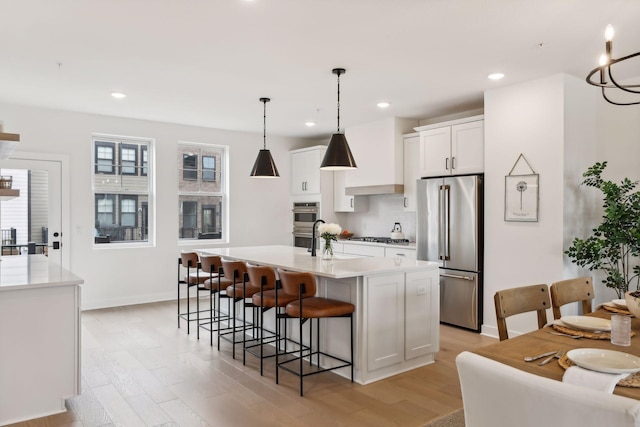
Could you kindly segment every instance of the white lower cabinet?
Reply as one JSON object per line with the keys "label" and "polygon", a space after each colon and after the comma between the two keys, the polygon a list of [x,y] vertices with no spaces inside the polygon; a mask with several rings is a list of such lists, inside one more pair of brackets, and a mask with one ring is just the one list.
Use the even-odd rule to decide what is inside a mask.
{"label": "white lower cabinet", "polygon": [[417,254],[415,249],[402,248],[392,247],[385,247],[385,257],[395,258],[396,257],[401,257],[414,260],[417,259]]}
{"label": "white lower cabinet", "polygon": [[385,248],[380,246],[374,246],[357,244],[347,243],[343,243],[343,253],[347,254],[364,256],[375,257],[385,257]]}
{"label": "white lower cabinet", "polygon": [[439,316],[439,284],[438,269],[426,271],[400,273],[365,277],[364,289],[366,337],[367,360],[366,367],[370,377],[385,377],[384,373],[378,375],[371,371],[382,370],[393,365],[402,364],[411,369],[414,360],[424,362],[424,357],[432,357],[439,348],[438,338]]}

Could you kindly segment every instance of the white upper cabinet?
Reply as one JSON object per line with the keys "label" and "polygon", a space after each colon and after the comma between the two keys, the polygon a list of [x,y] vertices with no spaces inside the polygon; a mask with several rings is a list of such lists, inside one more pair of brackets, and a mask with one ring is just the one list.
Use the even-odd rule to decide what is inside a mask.
{"label": "white upper cabinet", "polygon": [[411,212],[415,212],[417,199],[416,190],[416,182],[420,177],[420,138],[418,134],[412,134],[404,136],[404,197],[403,201],[404,205],[404,211]]}
{"label": "white upper cabinet", "polygon": [[482,116],[475,116],[469,118],[415,128],[420,131],[420,177],[481,173],[484,171],[484,129]]}
{"label": "white upper cabinet", "polygon": [[308,148],[290,151],[291,161],[291,191],[292,195],[297,195],[320,194],[321,190],[321,173],[320,166],[327,147],[325,146],[317,146]]}
{"label": "white upper cabinet", "polygon": [[417,121],[392,117],[371,123],[348,127],[344,132],[358,167],[357,169],[346,171],[345,176],[345,184],[346,188],[357,187],[388,186],[403,186],[403,134],[413,131],[413,127],[417,125]]}

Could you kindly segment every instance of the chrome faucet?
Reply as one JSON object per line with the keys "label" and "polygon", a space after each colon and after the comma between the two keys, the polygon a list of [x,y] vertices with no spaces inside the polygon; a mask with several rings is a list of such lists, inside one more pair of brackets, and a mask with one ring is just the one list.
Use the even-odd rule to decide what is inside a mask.
{"label": "chrome faucet", "polygon": [[316,228],[318,223],[325,223],[325,221],[321,219],[319,219],[314,222],[312,229],[312,239],[311,252],[311,256],[314,257],[316,256]]}

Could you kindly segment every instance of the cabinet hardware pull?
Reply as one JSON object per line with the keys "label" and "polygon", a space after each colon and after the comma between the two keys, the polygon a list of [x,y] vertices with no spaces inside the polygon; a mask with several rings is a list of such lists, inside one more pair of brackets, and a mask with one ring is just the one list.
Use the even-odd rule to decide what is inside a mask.
{"label": "cabinet hardware pull", "polygon": [[350,207],[353,208],[354,206],[354,201],[352,197],[350,200]]}
{"label": "cabinet hardware pull", "polygon": [[404,197],[403,202],[403,207],[406,208],[407,206],[407,197]]}
{"label": "cabinet hardware pull", "polygon": [[452,158],[451,164],[452,170],[456,168],[455,165],[455,159],[457,158],[453,157]]}
{"label": "cabinet hardware pull", "polygon": [[396,256],[405,256],[405,254],[400,253],[396,253]]}
{"label": "cabinet hardware pull", "polygon": [[445,161],[445,169],[448,170],[449,170],[449,164],[448,166],[449,158],[446,158]]}

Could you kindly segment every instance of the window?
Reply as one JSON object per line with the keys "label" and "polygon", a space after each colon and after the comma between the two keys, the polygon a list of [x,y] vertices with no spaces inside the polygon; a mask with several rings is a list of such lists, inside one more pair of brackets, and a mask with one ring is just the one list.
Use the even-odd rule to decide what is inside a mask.
{"label": "window", "polygon": [[94,170],[96,174],[100,173],[107,174],[115,174],[115,144],[110,142],[96,141],[95,144],[95,159]]}
{"label": "window", "polygon": [[148,150],[146,146],[142,146],[141,148],[141,152],[142,166],[141,175],[145,176],[147,175],[148,163]]}
{"label": "window", "polygon": [[215,157],[203,156],[202,159],[202,181],[215,181],[215,165],[216,167]]}
{"label": "window", "polygon": [[152,196],[150,193],[153,168],[152,162],[152,141],[148,139],[111,137],[111,136],[93,136],[94,161],[95,165],[92,180],[92,186],[95,198],[95,238],[94,243],[119,243],[144,242],[148,244],[150,224],[148,220],[154,216],[149,214],[154,205],[151,201]]}
{"label": "window", "polygon": [[125,226],[131,227],[135,227],[137,223],[137,219],[136,215],[137,211],[137,196],[122,196],[120,204],[120,225]]}
{"label": "window", "polygon": [[197,180],[197,174],[198,156],[193,154],[183,154],[183,179],[188,180]]}
{"label": "window", "polygon": [[134,145],[130,145],[120,144],[120,166],[122,175],[137,175],[137,158],[138,146]]}
{"label": "window", "polygon": [[116,196],[111,194],[96,194],[95,197],[96,203],[96,228],[111,226],[115,225],[115,202]]}
{"label": "window", "polygon": [[176,163],[183,166],[179,176],[179,195],[178,200],[180,212],[179,223],[179,239],[226,239],[226,187],[224,169],[226,165],[227,147],[223,146],[192,143],[179,143]]}

